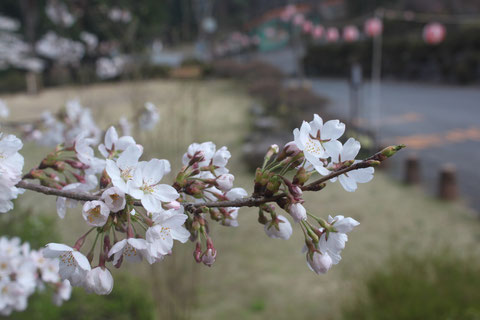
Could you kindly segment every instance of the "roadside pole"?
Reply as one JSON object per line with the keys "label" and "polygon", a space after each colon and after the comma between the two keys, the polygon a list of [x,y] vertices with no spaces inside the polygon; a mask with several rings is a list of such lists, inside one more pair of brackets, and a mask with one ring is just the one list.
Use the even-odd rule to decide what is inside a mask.
{"label": "roadside pole", "polygon": [[[372,64],[371,87],[371,92],[372,96],[371,103],[371,117],[370,126],[372,130],[373,144],[377,147],[381,144],[380,140],[380,136],[381,102],[381,76],[382,54],[382,50],[383,30],[379,34],[373,37],[373,47]],[[375,15],[381,21],[383,26],[384,11],[381,8],[376,10]]]}

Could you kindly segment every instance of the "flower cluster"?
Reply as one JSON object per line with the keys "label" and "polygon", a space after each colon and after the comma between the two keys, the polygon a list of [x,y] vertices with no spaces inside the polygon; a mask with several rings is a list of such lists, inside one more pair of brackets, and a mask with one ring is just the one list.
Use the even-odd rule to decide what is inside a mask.
{"label": "flower cluster", "polygon": [[67,146],[72,146],[76,137],[81,134],[93,139],[98,142],[101,135],[101,131],[97,125],[91,113],[90,109],[83,106],[78,99],[73,99],[67,101],[62,109],[58,113],[53,114],[49,111],[43,112],[40,119],[28,124],[21,125],[21,129],[24,135],[25,139],[34,141],[41,145],[50,146],[55,146],[59,144],[64,144]]}
{"label": "flower cluster", "polygon": [[67,280],[62,281],[59,274],[59,259],[53,259],[45,258],[43,250],[36,251],[31,249],[28,243],[21,244],[20,239],[16,238],[9,239],[5,237],[0,237],[0,315],[6,316],[10,315],[13,311],[22,311],[26,309],[27,305],[28,297],[37,290],[43,291],[47,286],[53,288],[53,300],[54,304],[59,305],[70,298],[71,288],[69,281]]}
{"label": "flower cluster", "polygon": [[13,204],[11,200],[16,199],[19,194],[23,193],[23,190],[16,187],[16,185],[21,179],[22,172],[24,163],[24,159],[22,155],[17,152],[23,147],[22,141],[13,135],[2,136],[0,132],[0,212],[5,213],[13,208]]}
{"label": "flower cluster", "polygon": [[[58,196],[57,211],[60,218],[66,216],[68,208],[74,208],[82,201],[82,216],[89,229],[71,246],[58,243],[48,243],[43,253],[46,258],[59,258],[59,272],[61,279],[95,294],[110,294],[114,281],[108,267],[119,268],[125,262],[137,262],[144,259],[151,264],[162,261],[172,253],[175,240],[184,243],[189,240],[194,243],[193,256],[196,262],[212,267],[217,257],[217,251],[210,233],[209,220],[215,221],[224,226],[236,227],[239,208],[245,206],[259,207],[258,221],[270,238],[289,239],[293,231],[288,214],[305,236],[304,250],[309,268],[317,273],[324,273],[339,262],[349,234],[359,223],[354,219],[339,215],[322,219],[311,213],[304,205],[303,193],[307,191],[320,191],[330,182],[338,180],[347,191],[355,191],[357,184],[371,181],[374,167],[404,146],[389,147],[363,161],[355,160],[361,145],[351,137],[343,144],[339,141],[346,127],[337,120],[324,122],[317,114],[311,123],[305,122],[293,132],[294,141],[288,143],[281,149],[273,144],[266,153],[263,165],[257,169],[254,181],[254,190],[251,196],[242,188],[234,188],[234,177],[227,167],[231,155],[226,147],[217,148],[213,142],[192,143],[182,158],[182,167],[175,177],[173,184],[164,183],[171,170],[170,161],[163,159],[142,160],[144,148],[128,135],[119,136],[115,127],[108,128],[101,144],[91,131],[85,130],[63,144],[59,145],[20,180],[23,158],[17,153],[22,143],[12,135],[0,141],[2,184],[9,193],[19,192],[16,186]],[[67,106],[64,119],[77,119],[81,107],[74,103]],[[88,236],[93,236],[91,249],[82,252]],[[155,107],[148,103],[145,110],[154,118]],[[309,183],[309,179],[318,172],[322,178]],[[26,183],[26,179],[37,180],[41,185]],[[286,216],[277,213],[277,206],[286,212]],[[62,134],[67,140],[71,136]],[[10,202],[5,211],[12,207]]]}
{"label": "flower cluster", "polygon": [[49,59],[57,61],[62,64],[71,64],[75,65],[82,59],[85,53],[85,47],[83,43],[59,36],[54,31],[49,31],[36,43],[35,50],[39,55]]}
{"label": "flower cluster", "polygon": [[[311,270],[318,274],[325,273],[335,264],[339,263],[342,251],[348,238],[346,234],[360,223],[354,219],[338,215],[333,218],[329,216],[327,221],[315,216],[304,207],[303,191],[318,191],[325,187],[325,182],[339,180],[345,190],[351,192],[356,191],[358,183],[366,183],[373,178],[374,166],[401,148],[397,147],[387,148],[371,159],[364,163],[355,159],[360,149],[360,143],[351,137],[343,144],[339,141],[345,130],[345,125],[337,120],[331,120],[324,123],[321,117],[315,114],[312,122],[303,122],[301,128],[293,130],[294,141],[287,143],[280,153],[277,145],[271,146],[266,155],[263,167],[257,169],[255,181],[255,196],[273,197],[280,208],[290,215],[294,222],[300,226],[305,237],[305,247],[307,263]],[[264,230],[270,238],[289,239],[292,233],[292,227],[289,221],[283,216],[276,213],[275,206],[268,204],[261,204],[259,212],[259,222],[264,224]],[[310,178],[315,172],[325,177],[310,184],[306,184]],[[292,181],[286,177],[290,172],[293,176]],[[314,222],[309,221],[310,217]]]}
{"label": "flower cluster", "polygon": [[[355,159],[360,149],[360,143],[353,138],[349,138],[344,145],[338,140],[345,131],[345,125],[337,120],[331,120],[324,123],[321,117],[314,115],[314,120],[309,123],[303,122],[301,128],[294,130],[295,145],[303,152],[306,160],[311,168],[313,167],[317,172],[324,176],[342,167],[356,163]],[[352,192],[357,189],[357,183],[364,183],[368,182],[373,178],[374,168],[370,167],[353,171],[339,176],[338,179],[346,191]],[[332,182],[336,181],[337,178],[333,178]]]}
{"label": "flower cluster", "polygon": [[[34,141],[40,145],[49,146],[55,146],[62,144],[68,147],[73,146],[76,138],[81,135],[87,138],[94,139],[92,143],[97,144],[100,140],[102,132],[95,121],[91,111],[88,107],[83,106],[78,99],[72,99],[67,101],[63,107],[58,112],[54,113],[47,111],[42,113],[40,119],[27,123],[19,123],[11,122],[9,125],[13,127],[18,127],[21,131],[25,140]],[[152,102],[148,102],[130,119],[124,116],[120,117],[116,125],[124,135],[130,135],[132,131],[132,126],[137,125],[138,130],[147,131],[152,131],[160,120],[159,110]],[[8,117],[9,111],[5,103],[0,99],[0,117]]]}
{"label": "flower cluster", "polygon": [[124,70],[125,66],[127,62],[125,57],[121,56],[116,56],[112,58],[106,57],[102,57],[96,60],[96,72],[97,76],[101,79],[111,79],[116,77],[120,75]]}
{"label": "flower cluster", "polygon": [[59,25],[65,27],[70,27],[75,23],[76,19],[69,11],[65,3],[53,0],[49,0],[45,7],[45,12],[47,16],[54,24]]}

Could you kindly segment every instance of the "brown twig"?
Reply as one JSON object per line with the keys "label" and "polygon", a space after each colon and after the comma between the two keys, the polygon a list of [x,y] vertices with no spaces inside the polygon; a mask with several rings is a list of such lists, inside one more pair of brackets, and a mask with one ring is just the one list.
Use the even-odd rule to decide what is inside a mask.
{"label": "brown twig", "polygon": [[[52,195],[82,201],[88,201],[99,200],[101,196],[82,192],[56,189],[22,180],[16,185],[17,187],[41,193],[48,195]],[[250,207],[255,206],[269,202],[274,202],[286,195],[284,193],[270,197],[252,197],[229,201],[210,202],[200,203],[193,203],[187,202],[181,203],[187,208],[212,207]],[[139,203],[134,203],[137,205],[142,205]]]}

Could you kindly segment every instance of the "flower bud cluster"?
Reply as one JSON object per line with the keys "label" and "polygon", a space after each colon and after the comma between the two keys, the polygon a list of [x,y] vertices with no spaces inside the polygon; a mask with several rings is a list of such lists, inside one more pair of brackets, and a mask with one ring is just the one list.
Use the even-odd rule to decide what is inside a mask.
{"label": "flower bud cluster", "polygon": [[[174,186],[179,192],[183,201],[191,201],[199,204],[207,202],[224,201],[232,201],[241,199],[247,196],[247,192],[242,188],[233,188],[234,177],[226,167],[231,156],[227,148],[223,147],[217,150],[215,144],[211,142],[205,142],[200,144],[196,143],[191,144],[182,159],[184,166],[177,176]],[[191,234],[190,240],[197,242],[194,252],[195,261],[203,263],[209,267],[214,263],[216,256],[216,252],[212,240],[209,236],[208,220],[204,219],[208,216],[214,221],[218,221],[225,226],[237,227],[238,207],[205,207],[201,210],[197,210],[193,212],[186,225]],[[206,250],[202,251],[202,245],[199,241],[199,238],[204,238]]]}
{"label": "flower bud cluster", "polygon": [[50,287],[53,292],[53,303],[57,305],[61,305],[63,301],[70,299],[71,291],[71,287],[68,280],[62,281],[59,272],[59,259],[54,259],[44,258],[41,250],[31,250],[28,243],[21,244],[20,238],[14,238],[0,237],[0,315],[5,316],[9,315],[14,311],[22,311],[26,309],[28,302],[28,298],[36,291],[43,291],[45,287]]}

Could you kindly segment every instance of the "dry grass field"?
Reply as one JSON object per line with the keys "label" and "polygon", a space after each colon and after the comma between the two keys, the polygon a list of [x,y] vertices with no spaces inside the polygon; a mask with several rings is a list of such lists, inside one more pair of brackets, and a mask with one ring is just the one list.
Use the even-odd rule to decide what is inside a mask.
{"label": "dry grass field", "polygon": [[[212,236],[218,251],[217,261],[212,268],[194,264],[191,256],[192,244],[174,246],[174,256],[151,268],[145,264],[128,266],[127,271],[148,281],[158,306],[158,318],[229,319],[338,319],[341,306],[349,303],[353,292],[361,292],[365,275],[382,265],[393,254],[404,252],[418,255],[450,249],[462,255],[480,256],[480,224],[471,211],[458,203],[447,203],[428,198],[421,190],[401,185],[379,171],[372,182],[360,186],[356,193],[346,193],[339,184],[333,184],[321,192],[306,195],[306,201],[309,211],[322,216],[341,214],[354,217],[362,224],[351,233],[341,263],[324,276],[318,276],[308,270],[302,252],[302,232],[294,227],[294,234],[289,241],[275,240],[265,236],[261,225],[256,222],[256,209],[245,209],[240,211],[238,228],[232,229],[219,226],[212,227]],[[232,152],[230,169],[235,174],[237,185],[252,191],[251,176],[242,164],[241,143],[248,129],[248,110],[252,101],[235,83],[220,81],[161,81],[108,84],[87,87],[70,87],[46,90],[37,96],[15,95],[3,96],[12,111],[12,119],[28,119],[38,116],[44,109],[57,110],[66,99],[78,97],[84,105],[90,107],[101,125],[115,122],[121,114],[132,114],[134,109],[148,100],[160,107],[161,119],[154,133],[140,133],[136,140],[145,145],[146,157],[168,158],[176,168],[176,163],[190,142],[214,141],[218,146],[227,145]],[[72,241],[85,227],[77,211],[71,210],[64,221],[57,220],[64,241]],[[39,214],[55,215],[54,200],[27,193],[23,195]],[[38,162],[45,149],[27,143],[23,153],[27,158],[25,170]]]}

